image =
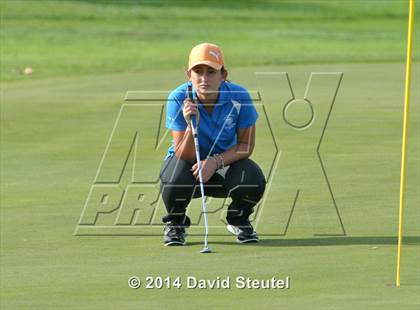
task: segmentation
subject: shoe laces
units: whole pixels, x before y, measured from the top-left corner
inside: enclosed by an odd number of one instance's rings
[[[167,225],[168,229],[168,233],[174,234],[176,235],[180,234],[184,234],[185,232],[185,228],[182,226],[180,226],[171,222],[170,221]]]

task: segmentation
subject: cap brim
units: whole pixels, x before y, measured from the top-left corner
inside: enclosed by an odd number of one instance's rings
[[[194,63],[189,66],[188,71],[192,69],[194,67],[198,65],[206,65],[211,67],[216,70],[220,70],[223,66],[224,65],[215,62],[209,61],[202,61]]]

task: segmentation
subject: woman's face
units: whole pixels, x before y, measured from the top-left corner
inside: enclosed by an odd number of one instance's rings
[[[227,75],[227,71],[216,70],[210,66],[204,65],[197,65],[187,72],[189,78],[199,95],[207,95],[213,93],[217,93],[219,88],[222,81],[226,79]]]

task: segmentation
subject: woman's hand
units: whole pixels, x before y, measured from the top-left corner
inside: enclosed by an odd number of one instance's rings
[[[202,174],[203,182],[205,183],[213,176],[217,169],[217,163],[214,157],[210,157],[206,159],[202,161],[201,160]],[[198,164],[196,163],[192,166],[191,170],[194,176],[197,180],[199,179],[198,168]]]
[[[199,115],[198,108],[197,104],[192,101],[192,100],[188,98],[184,100],[183,105],[183,116],[189,127],[190,123],[190,120],[192,115],[196,115],[196,123],[198,126],[199,119]]]

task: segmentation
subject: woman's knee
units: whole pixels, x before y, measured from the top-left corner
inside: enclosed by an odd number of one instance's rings
[[[263,195],[265,190],[266,182],[265,177],[260,167],[253,161],[249,159],[243,159],[231,165],[226,176],[227,176],[227,183],[231,190],[233,195],[248,196],[250,200],[260,200]]]
[[[186,185],[190,186],[194,184],[194,180],[195,181],[191,172],[191,164],[186,161],[173,156],[165,161],[162,167],[160,174],[160,180],[163,185],[174,185],[179,186]]]

